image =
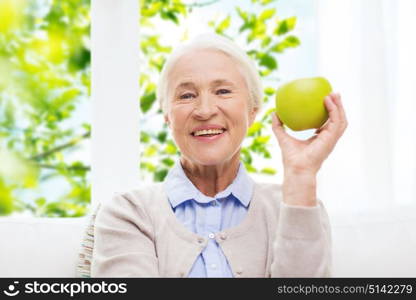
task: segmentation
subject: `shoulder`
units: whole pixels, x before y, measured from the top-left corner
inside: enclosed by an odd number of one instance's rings
[[[281,201],[282,199],[282,188],[281,184],[271,183],[255,182],[254,186],[254,190],[253,197],[259,198],[262,202],[266,199],[270,199],[270,197],[277,200],[277,201]]]
[[[115,195],[120,195],[127,199],[133,203],[141,205],[146,205],[146,203],[151,201],[156,198],[160,198],[164,192],[163,182],[158,182],[156,183],[150,183],[141,185],[126,191],[120,192],[116,192]]]
[[[120,239],[123,237],[127,239],[142,233],[153,239],[154,237],[154,231],[155,217],[161,216],[162,214],[156,216],[151,214],[149,205],[154,200],[158,200],[161,196],[162,185],[158,183],[135,188],[121,192],[116,192],[107,200],[102,202],[99,206],[94,221],[94,232],[100,234],[101,239],[110,238]]]
[[[259,182],[255,182],[254,186],[253,195],[253,199],[259,207],[263,210],[276,212],[280,208],[282,200],[282,188],[281,184]]]
[[[286,204],[283,200],[282,186],[281,184],[267,183],[257,183],[256,181],[253,197],[257,203],[260,209],[264,212],[268,212],[272,211],[277,212],[281,212],[280,215],[285,217],[285,220],[294,220],[295,223],[300,219],[304,220],[308,218],[311,219],[318,219],[322,216],[325,220],[329,218],[324,204],[320,197],[317,197],[317,205],[313,207],[294,206]]]
[[[255,181],[254,186],[255,184],[255,191],[259,194],[268,194],[266,193],[280,194],[281,192],[282,187],[281,184],[272,183],[258,182]]]
[[[155,211],[160,210],[161,202],[166,198],[162,182],[156,183],[144,184],[128,190],[116,192],[115,191],[110,199],[101,204],[100,210],[109,212],[114,214],[133,215],[139,215],[142,217],[149,217]]]
[[[281,184],[269,183],[265,183],[255,182],[255,186],[253,196],[256,200],[262,204],[270,204],[277,207],[284,206],[289,206],[283,203],[283,199],[282,186]],[[317,197],[318,206],[321,209],[325,210],[325,208],[320,197]]]
[[[139,208],[145,210],[151,209],[154,206],[160,206],[161,200],[166,198],[165,195],[164,185],[163,182],[159,182],[155,183],[150,183],[141,185],[126,191],[119,192],[115,192],[112,198],[112,202],[127,202],[131,205]]]

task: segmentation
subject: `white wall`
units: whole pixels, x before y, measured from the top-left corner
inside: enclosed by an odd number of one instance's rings
[[[413,119],[416,112],[416,79],[414,72],[416,65],[416,36],[413,31],[416,26],[416,2],[411,0],[367,0],[319,0],[317,41],[319,47],[318,65],[319,73],[331,80],[335,90],[341,92],[349,125],[344,135],[333,152],[323,166],[319,179],[319,193],[327,202],[330,211],[349,211],[356,212],[394,209],[407,206],[414,211],[416,206],[416,124]]]

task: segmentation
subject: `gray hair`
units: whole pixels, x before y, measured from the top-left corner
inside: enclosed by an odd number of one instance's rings
[[[157,96],[160,107],[165,115],[167,113],[168,93],[168,76],[176,62],[185,54],[193,50],[211,49],[220,51],[232,58],[241,72],[246,81],[249,92],[249,100],[252,108],[256,108],[260,111],[263,98],[263,89],[261,80],[254,61],[234,42],[222,36],[211,33],[207,33],[199,35],[187,43],[176,48],[167,59],[160,74],[157,90]]]

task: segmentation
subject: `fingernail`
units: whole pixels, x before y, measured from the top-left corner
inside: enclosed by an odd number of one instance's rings
[[[327,98],[327,103],[328,101],[329,105],[334,105],[334,103],[333,98],[328,96],[329,97],[325,97]]]

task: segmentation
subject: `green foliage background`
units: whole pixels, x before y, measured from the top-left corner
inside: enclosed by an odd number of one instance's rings
[[[66,1],[50,0],[0,0],[0,215],[6,215],[15,211],[28,212],[36,216],[71,217],[85,215],[90,199],[90,186],[88,175],[90,168],[87,161],[68,161],[68,155],[77,150],[90,136],[90,123],[76,124],[73,117],[78,109],[83,109],[89,98],[90,78],[90,57],[89,42],[90,20],[90,0],[70,0]],[[41,189],[52,181],[67,187],[58,198],[50,199],[50,195]]]
[[[291,33],[296,26],[297,17],[281,18],[277,15],[276,0],[246,0],[244,1],[228,1],[233,3],[236,14],[228,14],[223,18],[210,20],[207,24],[212,31],[232,39],[243,36],[246,43],[240,45],[247,51],[248,55],[256,61],[264,84],[264,110],[249,130],[241,151],[241,160],[249,172],[273,175],[277,171],[266,162],[271,158],[268,129],[271,123],[271,113],[274,108],[274,99],[277,83],[275,79],[278,71],[278,56],[290,48],[300,46],[300,40]],[[161,111],[156,100],[156,83],[160,72],[167,57],[172,50],[172,45],[162,44],[163,37],[171,32],[168,28],[178,27],[182,28],[187,18],[194,14],[198,14],[200,8],[226,1],[216,0],[196,1],[190,4],[179,0],[166,1],[140,0],[141,6],[141,20],[140,24],[142,30],[140,47],[141,51],[141,70],[145,70],[140,77],[140,105],[143,116],[141,128],[146,128],[146,122],[153,118],[160,117]],[[153,127],[141,132],[140,140],[142,147],[141,160],[140,164],[142,180],[163,181],[174,161],[181,154],[172,139],[161,117],[158,128]],[[241,7],[248,2],[250,9],[245,10]],[[183,41],[189,39],[184,28],[184,33]],[[164,31],[159,29],[162,21]],[[265,161],[262,166],[258,161]],[[255,159],[260,156],[263,160]]]
[[[69,157],[89,141],[91,129],[88,119],[80,121],[76,113],[88,107],[90,92],[90,0],[0,0],[0,215],[22,212],[38,216],[61,217],[75,217],[87,214],[90,201],[89,161],[70,161]],[[277,17],[276,0],[248,0],[242,1],[210,0],[187,2],[180,0],[140,0],[141,18],[140,55],[142,72],[139,79],[140,90],[141,128],[146,128],[146,122],[157,118],[161,120],[157,125],[142,131],[140,137],[142,147],[140,167],[143,180],[162,181],[180,153],[162,120],[161,112],[156,101],[156,81],[167,57],[172,50],[172,45],[162,43],[164,35],[169,34],[169,30],[162,32],[158,29],[161,22],[168,28],[183,28],[185,21],[193,14],[198,14],[201,8],[227,1],[235,3],[235,14],[211,20],[207,24],[212,31],[232,39],[237,36],[244,37],[245,44],[241,45],[257,63],[265,85],[264,110],[250,129],[241,152],[241,158],[249,172],[273,175],[277,171],[266,164],[260,165],[256,158],[271,159],[269,137],[265,129],[271,123],[270,114],[272,110],[276,84],[273,79],[278,71],[278,56],[290,48],[298,47],[300,40],[291,33],[296,24],[296,16],[284,19]],[[59,196],[52,199],[50,193],[41,190],[55,183],[57,179],[67,187]],[[241,6],[243,2],[252,6],[245,11]],[[184,31],[183,41],[189,38]]]

